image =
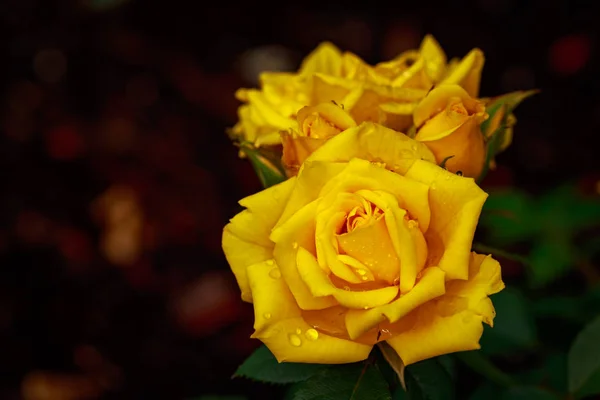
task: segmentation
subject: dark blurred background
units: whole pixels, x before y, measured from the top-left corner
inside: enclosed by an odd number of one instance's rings
[[[4,0],[0,1],[0,356],[0,399],[187,399],[207,394],[238,395],[261,399],[280,398],[280,389],[230,378],[237,366],[259,343],[249,339],[253,322],[252,306],[240,302],[238,290],[220,249],[221,228],[237,210],[237,200],[261,188],[248,162],[239,159],[224,130],[236,122],[235,88],[256,86],[260,70],[296,70],[301,58],[325,39],[374,63],[391,58],[402,51],[417,47],[425,33],[433,33],[449,57],[462,57],[474,46],[486,52],[481,96],[492,96],[519,89],[541,88],[541,93],[518,107],[514,143],[497,161],[500,167],[483,182],[486,187],[514,185],[536,194],[563,183],[575,183],[587,194],[599,191],[600,69],[597,50],[600,3],[593,0],[466,0],[380,3],[318,2],[207,2],[176,0]]]

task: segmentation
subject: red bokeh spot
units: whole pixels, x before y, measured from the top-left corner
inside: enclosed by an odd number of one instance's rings
[[[580,34],[576,35],[570,35],[560,38],[554,42],[550,48],[550,67],[556,72],[565,75],[570,75],[579,72],[586,65],[589,60],[591,51],[591,45],[589,37],[585,35]]]
[[[74,125],[67,124],[59,126],[51,130],[46,133],[46,145],[47,151],[50,157],[57,160],[64,161],[72,160],[80,156],[84,149],[84,142],[82,136]]]

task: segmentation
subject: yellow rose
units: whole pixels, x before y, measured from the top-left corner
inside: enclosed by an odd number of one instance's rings
[[[289,176],[296,175],[298,169],[305,159],[330,138],[345,130],[356,126],[356,122],[352,118],[346,111],[336,104],[330,102],[328,103],[322,103],[315,106],[308,106],[304,107],[299,111],[297,116],[298,130],[285,131],[281,132],[281,136],[283,145],[283,155],[282,160]]]
[[[402,134],[373,123],[365,123],[336,135],[315,151],[304,163],[297,176],[239,201],[246,209],[234,217],[223,230],[223,249],[241,290],[243,300],[253,303],[255,312],[254,337],[263,341],[279,361],[336,364],[364,360],[375,343],[385,340],[395,349],[406,365],[442,354],[478,348],[483,322],[492,324],[495,312],[488,295],[503,289],[499,264],[490,257],[471,253],[471,245],[481,208],[487,196],[471,179],[458,176],[435,165],[433,156],[426,146]]]
[[[481,123],[487,118],[483,104],[470,96],[464,89],[457,85],[441,85],[433,89],[414,111],[414,123],[418,130],[415,139],[426,144],[429,149],[433,152],[438,163],[447,159],[445,166],[451,172],[459,172],[468,177],[478,177],[483,169],[486,155],[484,137],[480,128]]]

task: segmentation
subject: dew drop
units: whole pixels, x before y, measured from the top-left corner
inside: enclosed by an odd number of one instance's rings
[[[358,269],[357,272],[359,275],[364,276],[366,275],[367,271],[363,269]]]
[[[434,183],[432,183],[430,188],[433,190],[437,189],[436,188],[436,184]]]
[[[416,151],[417,149],[417,145],[416,144],[411,147],[413,151]]]
[[[365,306],[364,309],[367,310],[370,308],[367,306]]]
[[[281,277],[281,273],[279,269],[280,268],[274,268],[269,272],[269,276],[274,279],[278,279]]]
[[[367,276],[363,276],[360,278],[364,281],[367,281],[368,279],[368,277]]]
[[[344,286],[343,289],[347,291],[350,291],[350,287],[348,286]]]
[[[300,335],[302,332],[303,331],[299,328],[296,329],[296,334]]]
[[[266,264],[270,266],[274,265],[274,261],[272,260],[268,260],[267,259]]]
[[[293,333],[292,333],[288,335],[288,339],[291,345],[295,347],[300,347],[302,343],[301,339],[300,338],[297,334]]]
[[[265,319],[270,319],[272,315],[269,313],[264,313],[263,316]]]
[[[393,281],[393,285],[395,286],[399,285],[399,278],[395,278]]]
[[[456,172],[456,175],[461,176],[463,176],[463,172],[459,170],[459,171]]]
[[[308,340],[313,341],[317,340],[317,339],[319,335],[318,331],[316,329],[310,328],[305,332],[305,336]]]
[[[298,244],[297,242],[293,242],[292,247],[293,249],[297,249],[298,248]]]

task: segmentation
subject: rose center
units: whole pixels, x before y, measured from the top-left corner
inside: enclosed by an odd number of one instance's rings
[[[372,203],[361,197],[360,202],[347,213],[345,222],[337,236],[339,254],[351,257],[353,266],[362,282],[377,281],[384,281],[390,284],[397,283],[399,277],[400,263],[389,234],[384,211]]]

